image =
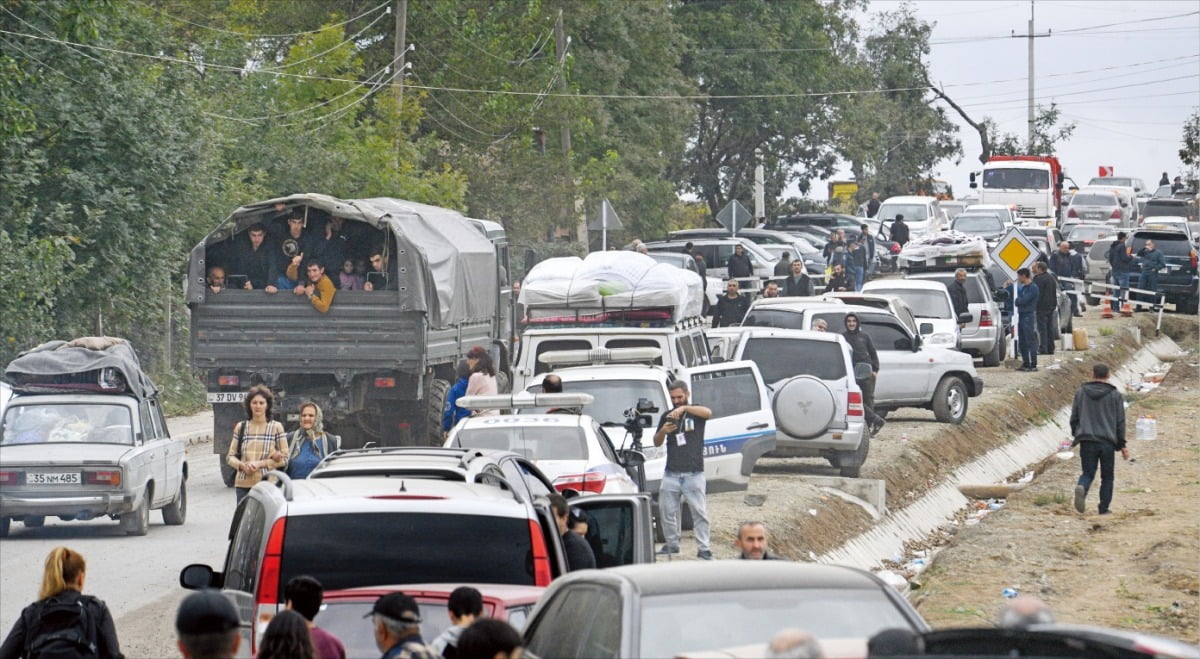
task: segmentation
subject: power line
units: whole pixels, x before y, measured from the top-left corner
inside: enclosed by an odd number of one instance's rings
[[[354,42],[365,32],[389,14],[381,13],[377,17],[356,33],[337,44],[325,50],[305,58],[276,66],[264,66],[259,68],[264,71],[279,71],[311,61],[324,56],[336,50],[349,43]]]
[[[240,36],[251,39],[282,38],[296,37],[315,34],[327,28],[344,26],[382,9],[387,8],[386,14],[390,14],[390,0],[383,3],[356,16],[335,24],[311,30],[292,33],[278,34],[259,34],[242,32],[203,24],[187,20],[167,13],[137,0],[131,0],[133,3],[161,14],[172,20],[195,27],[212,31]]]

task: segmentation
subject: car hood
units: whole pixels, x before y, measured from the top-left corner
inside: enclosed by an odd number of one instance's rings
[[[137,448],[129,445],[93,443],[55,443],[49,444],[39,443],[37,444],[14,444],[0,446],[0,463],[6,466],[29,465],[69,465],[92,464],[114,464],[122,461]]]
[[[947,348],[931,346],[924,344],[921,347],[920,352],[928,357],[936,363],[943,364],[952,364],[962,367],[974,375],[975,371],[972,357],[966,353]]]

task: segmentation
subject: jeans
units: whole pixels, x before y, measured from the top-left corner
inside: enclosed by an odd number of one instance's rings
[[[1140,273],[1138,288],[1143,290],[1152,291],[1157,291],[1158,285],[1158,272],[1144,271]],[[1157,293],[1150,295],[1139,295],[1140,300],[1157,303],[1158,299]],[[1143,310],[1149,311],[1149,308],[1143,308]]]
[[[235,487],[235,505],[240,503],[248,494],[251,488]]]
[[[1036,323],[1032,313],[1020,313],[1017,330],[1018,334],[1018,350],[1023,366],[1028,367],[1037,367],[1038,341]]]
[[[710,551],[710,528],[706,508],[706,479],[703,471],[686,473],[666,471],[663,476],[659,492],[660,513],[667,546],[679,548],[681,533],[680,515],[681,497],[687,501],[693,520],[693,529],[699,551]]]
[[[874,412],[874,393],[876,377],[877,376],[873,375],[865,380],[856,380],[862,391],[864,414],[864,419],[869,427],[874,425],[879,421],[883,419]]]
[[[863,286],[864,276],[865,272],[864,268],[851,265],[846,268],[848,273],[855,283],[855,291],[861,291]]]
[[[1120,311],[1120,300],[1124,300],[1127,294],[1130,282],[1130,272],[1111,272],[1113,283],[1119,287],[1118,300],[1111,303],[1111,310],[1115,313]]]
[[[1054,326],[1056,315],[1054,311],[1046,312],[1039,311],[1036,315],[1037,329],[1039,340],[1039,351],[1046,354],[1054,354],[1055,350],[1054,341],[1053,337],[1056,329]]]
[[[1108,512],[1113,493],[1114,481],[1115,447],[1107,441],[1079,441],[1082,472],[1077,484],[1084,487],[1086,493],[1094,480],[1098,464],[1100,469],[1101,477],[1099,512],[1103,513]]]

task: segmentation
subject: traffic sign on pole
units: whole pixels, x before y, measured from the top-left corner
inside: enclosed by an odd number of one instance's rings
[[[611,204],[608,199],[603,199],[602,202],[600,216],[589,224],[589,229],[594,231],[598,230],[602,232],[602,249],[607,251],[607,234],[609,230],[622,230],[623,226]]]
[[[997,263],[1010,279],[1015,280],[1019,269],[1028,267],[1038,260],[1039,250],[1026,235],[1014,226],[1003,236],[990,253],[992,259]]]
[[[735,235],[738,229],[742,228],[748,225],[752,218],[752,214],[741,204],[736,200],[731,200],[728,204],[719,211],[716,217],[717,223]]]

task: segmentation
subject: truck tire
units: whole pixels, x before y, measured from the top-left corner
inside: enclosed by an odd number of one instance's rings
[[[818,436],[826,431],[838,410],[837,402],[830,388],[820,379],[806,374],[787,379],[778,389],[772,402],[772,410],[776,418],[778,427],[791,436],[803,439]]]
[[[943,376],[936,389],[932,403],[933,410],[938,421],[944,423],[961,424],[965,418],[968,406],[968,395],[966,387],[962,380],[955,376]]]
[[[440,379],[433,379],[431,384],[427,401],[427,407],[428,441],[431,446],[441,446],[443,442],[442,433],[442,416],[446,404],[449,391],[452,386],[450,382]]]
[[[1004,343],[1003,336],[999,336],[992,350],[982,356],[982,360],[983,366],[997,366],[1003,361]]]
[[[162,514],[163,520],[166,525],[181,525],[185,523],[187,510],[187,502],[186,479],[182,479],[180,485],[179,490],[175,500],[162,509]]]
[[[151,490],[147,489],[139,506],[132,511],[120,515],[120,527],[127,535],[140,536],[144,536],[148,534]]]

